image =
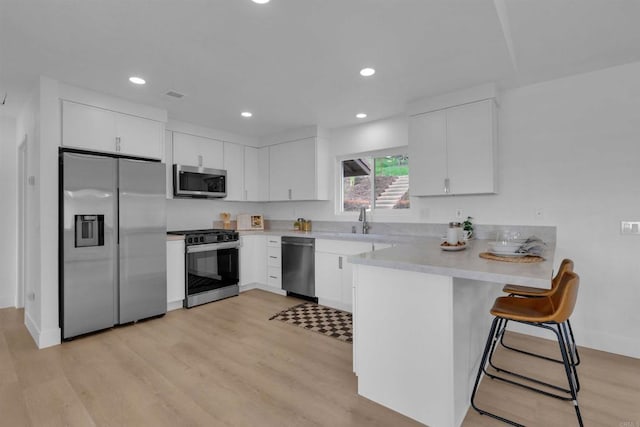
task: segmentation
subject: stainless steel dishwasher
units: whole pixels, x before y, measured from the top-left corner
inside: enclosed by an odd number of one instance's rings
[[[315,239],[311,238],[283,236],[281,241],[282,265],[282,289],[287,291],[287,295],[293,294],[317,301],[315,294]]]

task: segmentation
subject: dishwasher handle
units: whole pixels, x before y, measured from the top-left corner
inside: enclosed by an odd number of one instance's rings
[[[290,242],[282,241],[281,244],[282,245],[302,246],[307,247],[314,247],[314,244],[312,243],[306,243]]]

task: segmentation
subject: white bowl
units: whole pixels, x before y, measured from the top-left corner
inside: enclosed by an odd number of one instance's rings
[[[522,245],[521,243],[511,242],[489,242],[488,245],[490,250],[494,252],[509,253],[514,253],[519,250]]]

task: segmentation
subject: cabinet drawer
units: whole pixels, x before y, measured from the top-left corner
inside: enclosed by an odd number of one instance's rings
[[[281,236],[267,236],[267,246],[270,247],[275,247],[280,248],[281,246]]]
[[[274,286],[281,287],[282,282],[281,277],[281,268],[279,267],[269,266],[267,272],[267,284],[271,286]]]
[[[267,262],[269,266],[280,267],[281,265],[281,248],[279,247],[267,247]]]

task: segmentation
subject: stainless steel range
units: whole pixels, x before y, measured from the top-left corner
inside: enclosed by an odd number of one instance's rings
[[[168,234],[185,235],[185,294],[184,307],[188,308],[229,297],[239,295],[239,289],[239,235],[236,231],[220,229],[172,231]]]

